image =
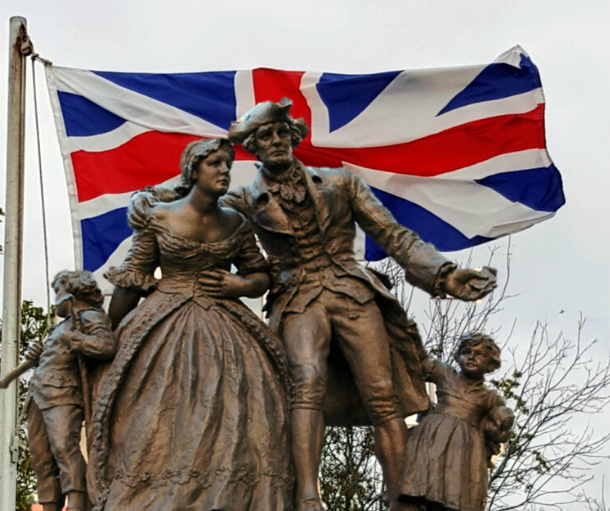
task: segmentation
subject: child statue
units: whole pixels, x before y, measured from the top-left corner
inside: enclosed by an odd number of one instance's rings
[[[407,445],[406,465],[399,499],[407,510],[446,511],[484,511],[488,482],[487,470],[491,455],[497,453],[497,446],[509,438],[514,421],[514,413],[505,406],[500,394],[484,386],[484,375],[500,368],[500,350],[492,338],[480,332],[462,338],[454,356],[460,368],[459,372],[441,362],[428,359],[423,362],[425,380],[434,382],[437,386],[438,403],[410,433]]]
[[[24,355],[37,366],[31,379],[27,405],[28,441],[34,470],[36,474],[38,497],[44,511],[61,511],[67,496],[68,511],[85,511],[89,506],[86,489],[86,464],[80,449],[81,429],[91,399],[85,366],[91,359],[100,361],[109,360],[116,353],[116,344],[112,334],[110,321],[102,308],[103,296],[91,272],[66,270],[57,274],[52,283],[56,297],[55,302],[56,314],[64,320],[52,328],[45,343],[35,343]]]

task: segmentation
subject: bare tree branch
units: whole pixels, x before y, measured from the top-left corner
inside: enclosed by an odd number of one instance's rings
[[[502,272],[506,277],[504,285],[480,303],[465,303],[454,300],[431,300],[425,320],[418,323],[426,345],[432,355],[450,363],[458,340],[466,334],[481,330],[497,338],[500,334],[504,372],[490,380],[516,414],[514,432],[495,463],[489,477],[488,511],[519,511],[581,509],[589,511],[610,511],[606,505],[603,489],[599,498],[590,497],[583,490],[585,484],[589,489],[595,478],[593,470],[602,461],[608,459],[609,433],[598,433],[589,424],[590,418],[607,410],[610,402],[610,360],[595,361],[590,353],[597,341],[583,341],[584,319],[581,315],[573,340],[561,332],[553,335],[549,332],[552,325],[537,323],[528,341],[514,338],[516,321],[502,331],[494,323],[494,318],[515,295],[509,293],[511,251],[509,243]],[[348,448],[342,442],[359,442],[352,432],[344,439],[341,432],[332,441],[337,443],[327,452],[328,460],[345,466],[343,477],[370,469],[369,460],[354,460],[348,464],[346,456],[368,456],[374,462],[372,443],[369,450]],[[377,270],[387,275],[394,286],[393,291],[405,308],[409,311],[414,290],[405,282],[403,270],[390,258],[375,266]],[[381,509],[368,507],[362,499],[351,507],[340,506],[338,500],[331,501],[325,496],[326,501],[332,510]],[[367,487],[371,492],[369,498],[379,506],[381,474],[377,468],[378,482]],[[488,265],[492,267],[499,250],[495,247],[490,250]],[[337,496],[344,482],[331,481],[327,486],[335,486]],[[325,489],[324,477],[336,477],[323,469],[322,484]],[[471,265],[468,259],[462,266]]]

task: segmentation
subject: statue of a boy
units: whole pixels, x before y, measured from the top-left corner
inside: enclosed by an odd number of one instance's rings
[[[25,358],[38,364],[31,380],[27,406],[28,438],[33,467],[37,477],[38,496],[44,511],[60,511],[67,496],[69,511],[85,511],[88,507],[86,488],[86,465],[80,446],[82,425],[90,399],[84,367],[85,359],[107,360],[115,356],[116,346],[109,320],[102,308],[103,296],[91,272],[66,270],[57,274],[52,283],[56,296],[55,304],[57,316],[65,318],[62,322],[54,326],[45,343],[35,343],[26,353]]]

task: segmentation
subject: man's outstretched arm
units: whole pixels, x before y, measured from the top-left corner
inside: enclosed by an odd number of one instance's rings
[[[486,267],[480,270],[462,269],[439,253],[433,245],[422,241],[416,233],[399,224],[390,212],[381,203],[364,182],[345,169],[353,209],[356,221],[365,232],[405,269],[406,278],[409,283],[428,292],[435,297],[449,295],[462,300],[471,301],[477,300],[489,294],[496,286],[496,270]]]

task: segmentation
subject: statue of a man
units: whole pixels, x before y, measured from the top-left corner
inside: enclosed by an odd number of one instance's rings
[[[291,410],[292,451],[297,476],[296,511],[324,511],[318,495],[317,478],[325,428],[322,405],[327,385],[327,361],[332,341],[336,343],[347,361],[368,415],[375,429],[375,450],[382,467],[392,511],[401,509],[397,498],[407,434],[404,416],[393,382],[390,349],[391,338],[386,327],[389,313],[395,314],[398,307],[379,307],[395,300],[378,279],[355,261],[354,243],[356,223],[405,269],[407,281],[435,296],[449,295],[465,300],[478,300],[496,286],[495,271],[459,269],[413,232],[398,224],[361,180],[345,169],[307,168],[293,156],[293,150],[308,133],[308,128],[302,119],[294,120],[290,113],[291,101],[283,99],[281,103],[261,102],[230,127],[229,138],[256,156],[261,166],[253,183],[228,194],[222,203],[243,213],[250,221],[271,262],[273,282],[268,304],[271,327],[279,333],[285,345],[295,388]],[[412,375],[415,382],[420,381],[419,347],[415,345]]]

